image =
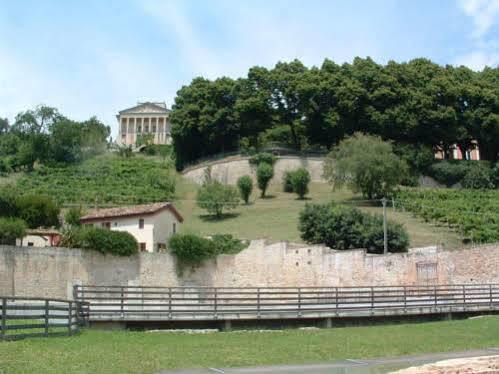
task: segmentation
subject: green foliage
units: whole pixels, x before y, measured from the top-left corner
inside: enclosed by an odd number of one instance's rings
[[[395,197],[399,207],[410,211],[427,222],[431,222],[457,229],[463,236],[463,240],[482,243],[499,241],[499,190],[493,190],[420,189],[419,189],[406,189],[397,192]]]
[[[329,149],[346,137],[358,132],[377,135],[396,144],[413,144],[415,149],[400,154],[412,167],[425,168],[434,149],[442,149],[448,159],[456,143],[463,154],[478,146],[482,159],[497,162],[499,145],[499,118],[497,112],[499,93],[496,68],[475,72],[465,67],[441,66],[421,57],[407,62],[398,63],[391,61],[384,65],[378,64],[370,58],[356,58],[352,62],[338,65],[327,58],[320,67],[307,68],[300,61],[280,62],[271,68],[253,67],[241,78],[234,80],[227,78],[212,80],[197,78],[177,92],[171,115],[173,139],[178,166],[211,155],[235,151],[240,147],[246,153],[260,149],[265,143],[277,141],[297,150],[303,150],[309,147],[323,147]]]
[[[174,199],[172,183],[174,178],[169,176],[169,171],[161,161],[153,158],[139,156],[132,158],[122,159],[114,155],[106,155],[93,158],[78,164],[63,167],[59,166],[38,168],[29,175],[23,177],[18,180],[16,188],[27,193],[47,195],[51,197],[61,205],[68,203],[72,204],[93,205],[105,204],[122,205],[138,204],[161,201],[166,201]],[[152,181],[151,175],[158,174],[157,181]]]
[[[200,187],[197,192],[197,203],[200,208],[205,209],[211,214],[216,216],[217,218],[221,218],[223,211],[233,209],[238,205],[239,199],[237,189],[233,186],[223,184],[216,180],[211,180]]]
[[[81,226],[80,219],[84,214],[81,206],[77,206],[79,207],[71,207],[65,212],[64,217],[64,222],[66,225],[73,226]]]
[[[134,236],[127,232],[121,231],[114,231],[102,228],[81,226],[83,227],[73,227],[64,231],[60,246],[65,247],[95,250],[103,254],[109,254],[121,256],[129,256],[138,252],[138,244]]]
[[[482,163],[479,163],[468,169],[461,182],[462,187],[469,189],[489,189],[494,188],[494,184],[492,180],[492,172],[491,168],[487,166]]]
[[[263,162],[258,165],[256,173],[258,186],[261,191],[261,198],[265,197],[265,193],[267,189],[268,185],[274,174],[273,166],[267,163]]]
[[[194,234],[188,233],[183,234],[177,233],[170,237],[168,246],[177,258],[178,264],[178,270],[182,273],[184,266],[198,266],[205,260],[216,257],[219,254],[235,254],[247,247],[247,244],[229,234],[219,234],[213,235],[211,239],[198,236]]]
[[[285,171],[283,175],[282,181],[283,185],[283,191],[289,193],[294,192],[293,190],[293,186],[292,181],[293,171]]]
[[[378,137],[356,133],[351,137],[344,139],[330,154],[324,163],[324,177],[337,188],[346,184],[353,192],[360,192],[366,197],[370,199],[391,196],[395,187],[400,184],[407,174],[407,165],[393,153],[391,144],[382,140]]]
[[[19,212],[17,204],[18,193],[13,185],[5,185],[0,187],[0,216],[7,217],[17,217]]]
[[[241,198],[246,204],[248,204],[250,195],[251,195],[253,188],[253,182],[250,176],[246,175],[239,177],[237,181],[237,187],[238,187]]]
[[[308,185],[311,179],[310,174],[307,169],[303,168],[299,168],[291,173],[291,178],[292,190],[298,195],[300,199],[303,199],[306,194],[308,194],[309,188],[308,190]]]
[[[383,253],[384,245],[383,218],[378,215],[371,215],[354,208],[331,204],[327,205],[307,204],[299,217],[299,228],[302,239],[309,243],[317,244],[322,243],[331,248],[342,250],[354,248],[365,248],[370,253]],[[404,252],[407,250],[409,243],[408,235],[402,225],[393,222],[389,220],[387,223],[388,243],[388,250],[391,252]]]
[[[18,218],[10,218],[0,217],[0,244],[15,245],[16,238],[23,238],[26,233],[26,223],[22,220]]]
[[[119,146],[118,147],[118,153],[120,157],[124,158],[124,159],[133,157],[133,150],[131,145],[121,145]]]
[[[495,188],[499,188],[499,160],[495,165],[495,166],[492,170],[491,175],[491,179],[495,187]]]
[[[270,153],[265,152],[261,152],[254,155],[250,157],[249,161],[250,165],[258,167],[260,164],[265,163],[269,165],[273,166],[277,160],[276,156]]]
[[[18,197],[16,201],[17,211],[18,209],[18,216],[23,219],[30,228],[47,227],[55,227],[59,226],[59,215],[60,209],[56,202],[46,195],[30,194],[26,194]]]

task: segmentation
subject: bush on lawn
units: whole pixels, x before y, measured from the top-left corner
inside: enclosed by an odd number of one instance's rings
[[[265,163],[270,165],[273,166],[277,160],[276,156],[270,153],[264,152],[254,154],[249,160],[250,165],[258,167],[260,164]]]
[[[221,218],[224,210],[228,210],[233,209],[237,206],[239,201],[238,192],[234,186],[225,185],[216,180],[212,180],[204,184],[198,189],[197,196],[197,203],[200,208],[205,209],[211,214],[216,216],[217,218]]]
[[[473,189],[489,189],[494,188],[493,178],[492,171],[489,167],[480,163],[469,168],[464,176],[461,181],[462,188]]]
[[[298,195],[300,199],[303,199],[305,195],[309,192],[308,185],[310,182],[310,174],[307,169],[303,168],[299,168],[292,173],[291,180],[293,191]]]
[[[121,231],[113,231],[108,229],[93,227],[75,227],[64,231],[60,246],[64,247],[85,249],[94,250],[104,254],[111,254],[121,256],[129,256],[138,253],[138,243],[134,237],[134,236],[127,232]]]
[[[246,204],[248,204],[250,195],[251,195],[253,188],[253,182],[250,176],[246,175],[239,177],[237,181],[237,184],[241,198]]]
[[[285,171],[283,175],[282,184],[283,182],[283,191],[289,193],[295,192],[293,190],[292,180],[293,172],[294,171]]]
[[[265,197],[265,193],[268,187],[269,183],[272,178],[274,174],[273,166],[269,164],[264,162],[259,165],[257,169],[257,180],[258,186],[261,191],[261,198]]]
[[[332,204],[318,205],[320,204],[307,204],[304,209],[300,212],[299,221],[299,228],[302,239],[308,243],[317,244],[323,243],[331,248],[342,250],[357,248],[365,248],[370,253],[382,253],[384,248],[383,237],[384,237],[382,216],[376,215],[372,215],[364,213],[355,208],[348,207]],[[389,220],[387,223],[388,243],[388,250],[391,252],[403,252],[407,250],[409,244],[408,235],[402,225],[393,222]]]
[[[26,233],[26,225],[24,221],[18,218],[6,218],[2,217],[0,220],[0,244],[15,245],[16,238],[23,238]]]

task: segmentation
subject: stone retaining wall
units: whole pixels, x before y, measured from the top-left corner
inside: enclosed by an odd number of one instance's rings
[[[193,270],[187,269],[181,277],[177,273],[174,257],[167,253],[143,253],[130,257],[103,256],[97,252],[74,249],[0,246],[0,295],[71,298],[73,284],[108,285],[183,286],[345,286],[480,283],[499,283],[499,244],[459,250],[447,251],[431,247],[411,250],[403,254],[374,255],[366,254],[364,250],[335,251],[323,246],[294,245],[283,242],[268,245],[262,240],[254,240],[249,247],[236,255],[221,255]]]

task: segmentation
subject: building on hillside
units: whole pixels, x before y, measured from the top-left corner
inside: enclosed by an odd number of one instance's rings
[[[116,142],[120,145],[135,145],[137,140],[141,136],[150,136],[154,144],[171,144],[169,114],[170,110],[168,110],[165,102],[138,102],[136,106],[120,111],[117,116],[119,132]]]
[[[450,155],[450,159],[457,160],[480,160],[480,152],[477,144],[474,142],[475,145],[473,149],[466,151],[463,155],[460,148],[456,145],[453,146]],[[437,149],[435,153],[435,159],[445,159],[445,155],[443,149]]]
[[[95,210],[84,216],[79,220],[83,224],[106,228],[112,230],[128,232],[134,236],[139,244],[139,251],[155,252],[166,248],[169,237],[176,232],[183,221],[183,217],[169,201],[149,204],[100,209]]]
[[[58,246],[62,236],[60,232],[54,229],[37,228],[39,229],[27,229],[25,237],[16,240],[16,246],[51,247]]]

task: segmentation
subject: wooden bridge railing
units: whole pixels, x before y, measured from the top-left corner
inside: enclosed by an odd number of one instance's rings
[[[32,298],[28,297],[0,297],[0,339],[8,340],[29,337],[69,335],[79,331],[80,325],[84,323],[87,315],[89,306],[86,302],[56,299]]]
[[[390,287],[235,287],[151,287],[119,286],[91,286],[87,285],[75,286],[74,291],[75,300],[89,303],[88,320],[168,320],[282,318],[371,315],[397,314],[416,314],[446,312],[461,312],[478,310],[494,311],[499,309],[499,284],[474,284],[469,285],[394,286]]]

